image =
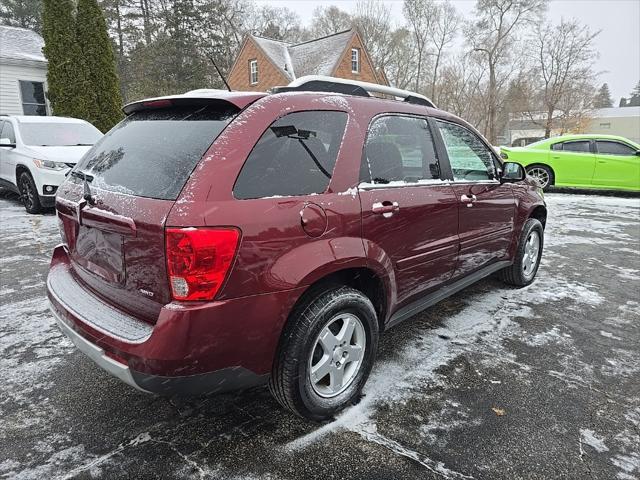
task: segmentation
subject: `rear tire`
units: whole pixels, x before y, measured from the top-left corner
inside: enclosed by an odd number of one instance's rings
[[[312,295],[292,312],[291,318],[282,335],[269,383],[270,392],[282,406],[302,417],[317,421],[329,419],[342,409],[357,402],[368,377],[376,356],[378,343],[378,324],[376,312],[370,300],[362,292],[346,286],[336,286]]]
[[[549,167],[545,165],[537,164],[526,167],[526,173],[536,179],[541,188],[546,192],[555,182],[555,178],[553,170]]]
[[[534,218],[529,218],[525,223],[520,237],[514,261],[512,265],[500,271],[500,277],[505,283],[519,287],[527,286],[533,282],[537,273],[539,267],[543,249],[544,239],[544,230],[540,221]]]
[[[31,214],[39,214],[42,210],[36,185],[31,176],[28,172],[24,172],[19,176],[18,185],[22,202],[27,212]]]

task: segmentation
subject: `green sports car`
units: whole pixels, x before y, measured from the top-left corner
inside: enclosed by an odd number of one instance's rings
[[[545,189],[551,185],[567,187],[608,189],[640,191],[640,145],[620,136],[589,134],[591,135],[565,135],[542,140],[524,147],[500,147],[500,154],[503,159],[521,164],[529,175],[537,179],[541,186]]]

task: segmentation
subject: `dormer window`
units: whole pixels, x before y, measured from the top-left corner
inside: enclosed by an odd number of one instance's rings
[[[352,73],[360,73],[360,49],[356,48],[351,48],[351,53]]]
[[[255,86],[258,82],[258,64],[256,59],[253,59],[249,61],[249,76],[250,84]]]

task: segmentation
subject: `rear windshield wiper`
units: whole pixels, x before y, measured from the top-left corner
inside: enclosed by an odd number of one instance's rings
[[[288,125],[286,126],[271,127],[271,129],[277,137],[285,137],[297,140],[307,153],[318,168],[327,178],[331,179],[331,173],[324,168],[316,156],[307,145],[305,141],[312,137],[317,138],[316,132],[306,130],[298,129],[294,126]]]

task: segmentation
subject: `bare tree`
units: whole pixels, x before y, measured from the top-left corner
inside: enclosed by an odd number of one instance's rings
[[[416,58],[415,91],[419,90],[421,85],[421,76],[423,73],[425,60],[428,54],[428,47],[432,37],[433,31],[433,26],[440,12],[438,7],[434,0],[405,0],[403,6],[403,12],[405,17],[409,24],[414,37],[416,52]]]
[[[391,53],[390,60],[387,64],[386,71],[387,77],[392,85],[404,89],[409,88],[410,83],[414,81],[416,70],[416,64],[415,60],[416,54],[415,43],[413,40],[413,35],[405,28],[399,28],[392,32],[391,45]]]
[[[386,70],[388,63],[393,60],[392,55],[392,42],[393,26],[390,21],[391,16],[389,8],[380,0],[362,0],[357,3],[353,23],[360,33],[375,66],[380,69]]]
[[[488,69],[487,127],[486,132],[489,141],[495,144],[497,139],[498,89],[499,68],[505,64],[509,58],[510,49],[517,37],[518,30],[524,26],[539,18],[546,7],[547,0],[477,0],[475,14],[477,20],[469,25],[466,32],[467,39],[473,50],[483,57]]]
[[[545,138],[549,137],[556,123],[560,120],[566,125],[567,120],[576,115],[583,116],[583,112],[590,109],[593,97],[595,75],[593,71],[593,62],[598,57],[592,43],[599,32],[593,33],[585,26],[574,20],[568,21],[562,20],[559,25],[548,24],[537,28],[532,41],[533,49],[532,54],[537,62],[536,69],[538,86],[540,93],[540,105],[545,113],[544,120]]]
[[[437,5],[438,13],[432,23],[432,28],[431,43],[434,49],[434,63],[431,81],[430,98],[438,103],[438,99],[436,87],[438,82],[439,69],[445,54],[445,49],[453,43],[458,32],[460,22],[460,18],[454,6],[448,0]]]
[[[437,90],[439,94],[439,101],[438,106],[459,116],[466,119],[475,125],[481,131],[486,127],[486,85],[486,67],[470,54],[459,54],[444,65],[438,81]]]
[[[316,38],[333,34],[341,31],[348,30],[353,25],[353,18],[349,13],[342,10],[336,6],[333,5],[328,7],[316,7],[313,12],[311,32],[313,37]]]

